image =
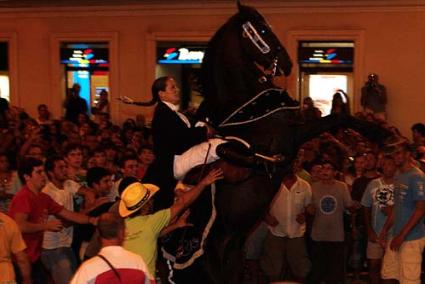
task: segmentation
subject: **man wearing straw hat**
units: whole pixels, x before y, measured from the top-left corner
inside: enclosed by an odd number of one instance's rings
[[[213,169],[191,190],[176,199],[175,203],[169,208],[150,214],[152,209],[153,201],[152,197],[158,192],[159,188],[152,184],[144,184],[137,182],[131,184],[125,189],[121,195],[121,200],[119,206],[119,214],[125,218],[126,228],[126,237],[124,243],[124,248],[141,256],[147,264],[150,274],[155,276],[155,268],[157,256],[157,240],[163,228],[173,222],[180,213],[196,200],[205,188],[223,177],[223,173],[221,169]]]

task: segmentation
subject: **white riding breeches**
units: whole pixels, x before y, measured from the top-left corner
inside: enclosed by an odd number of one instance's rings
[[[174,177],[179,180],[183,179],[189,170],[198,165],[204,164],[205,160],[207,164],[215,161],[219,159],[216,153],[217,146],[223,143],[225,143],[228,141],[218,138],[214,138],[204,142],[196,145],[187,150],[183,154],[174,156],[174,166],[173,164]]]

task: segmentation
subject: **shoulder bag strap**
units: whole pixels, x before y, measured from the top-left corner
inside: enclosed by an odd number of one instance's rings
[[[119,279],[119,280],[121,284],[121,278],[118,272],[115,268],[103,255],[99,254],[97,256],[104,260],[107,264],[112,270],[117,278]]]

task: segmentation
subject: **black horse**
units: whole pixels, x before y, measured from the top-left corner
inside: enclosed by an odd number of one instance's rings
[[[220,28],[209,42],[202,65],[201,83],[203,87],[204,100],[198,112],[199,116],[208,120],[225,136],[237,136],[250,144],[250,151],[257,155],[255,167],[250,176],[237,183],[223,182],[217,184],[216,200],[217,216],[206,245],[205,254],[209,275],[213,283],[240,283],[243,265],[243,246],[248,233],[267,211],[270,203],[278,189],[284,174],[289,168],[302,144],[324,132],[343,126],[353,128],[373,140],[380,141],[387,135],[386,131],[375,125],[355,119],[344,114],[325,117],[309,125],[304,125],[299,122],[299,105],[285,91],[274,84],[275,80],[290,74],[292,64],[287,52],[263,17],[255,9],[238,4],[238,13],[233,16]],[[277,154],[281,159],[273,159]]]

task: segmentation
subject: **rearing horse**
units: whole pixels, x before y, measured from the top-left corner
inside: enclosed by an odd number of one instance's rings
[[[315,136],[343,125],[355,129],[371,139],[376,141],[386,136],[387,132],[375,125],[354,119],[348,116],[328,116],[308,125],[300,124],[298,118],[299,104],[288,96],[286,91],[275,86],[274,80],[290,74],[292,63],[285,49],[262,16],[254,8],[243,6],[238,2],[239,12],[233,16],[220,28],[209,42],[202,65],[202,73],[201,82],[205,99],[201,105],[198,113],[201,118],[207,118],[224,135],[236,136],[248,142],[251,146],[251,151],[270,158],[276,155],[283,157],[283,161],[275,164],[266,162],[255,170],[248,178],[236,184],[223,182],[217,183],[216,201],[217,217],[207,242],[205,251],[206,263],[213,283],[240,283],[242,273],[243,247],[247,234],[252,228],[265,214],[273,197],[278,190],[284,173],[289,168],[301,145]]]

